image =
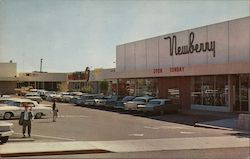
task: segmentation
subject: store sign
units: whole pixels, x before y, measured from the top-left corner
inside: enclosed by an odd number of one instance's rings
[[[90,74],[90,70],[89,67],[86,67],[85,72],[74,72],[70,74],[68,74],[68,80],[84,80],[89,81]]]
[[[173,54],[178,55],[191,54],[195,52],[197,53],[204,52],[208,52],[206,51],[213,53],[213,57],[215,57],[215,41],[213,41],[202,43],[198,43],[194,44],[195,35],[194,32],[191,32],[189,35],[188,45],[186,45],[178,46],[177,42],[177,38],[174,34],[171,38],[170,36],[164,38],[165,40],[169,40],[170,46],[170,55],[173,56]]]
[[[170,72],[184,72],[184,67],[171,67],[170,70]]]
[[[163,72],[162,68],[157,68],[159,69],[153,69],[153,73],[156,74],[162,73]]]

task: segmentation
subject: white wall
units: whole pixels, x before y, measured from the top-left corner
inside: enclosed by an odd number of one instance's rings
[[[117,46],[116,72],[121,72],[150,69],[159,68],[164,68],[182,66],[191,66],[211,64],[223,64],[241,62],[245,62],[250,61],[250,17],[248,17],[206,26],[161,36],[156,37],[135,42],[121,45]],[[189,36],[192,31],[195,35],[193,44],[198,44],[213,41],[215,41],[215,58],[211,51],[196,53],[197,52],[187,54],[170,56],[170,45],[169,40],[163,39],[169,36],[172,37],[175,35],[177,39],[177,46],[189,45]]]

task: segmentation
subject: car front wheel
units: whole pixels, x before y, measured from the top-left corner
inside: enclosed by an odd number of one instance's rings
[[[0,139],[2,144],[7,142],[9,138],[9,136],[3,136],[5,137],[1,137],[1,139]]]
[[[3,118],[7,120],[11,119],[12,115],[11,113],[7,112],[5,113]]]
[[[42,113],[37,113],[35,116],[36,119],[40,119],[42,117]]]

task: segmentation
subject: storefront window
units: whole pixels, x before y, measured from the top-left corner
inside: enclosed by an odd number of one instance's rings
[[[157,79],[155,78],[151,78],[153,79],[127,79],[119,80],[119,85],[123,84],[121,83],[126,83],[126,93],[122,94],[123,95],[128,95],[143,96],[147,95],[154,96],[156,97],[158,94],[157,83]],[[121,95],[122,92],[124,92],[121,88],[120,86],[119,89],[119,94]]]
[[[199,105],[221,106],[228,106],[228,79],[226,75],[221,75],[219,76],[205,76],[193,77],[192,82],[192,91],[191,96],[192,100],[192,104]]]
[[[203,78],[202,76],[203,83],[202,87],[203,101],[203,105],[214,105],[214,95],[216,91],[214,88],[214,76],[204,76]]]
[[[216,85],[215,94],[215,99],[214,104],[217,106],[224,106],[228,105],[228,84],[227,77],[226,75],[222,76],[224,75],[220,76],[216,76],[215,79],[216,80],[215,87]]]
[[[202,86],[202,81],[201,77],[193,77],[192,82],[193,86],[193,90],[191,95],[192,99],[192,103],[194,104],[201,105],[202,103],[202,94],[201,90]]]

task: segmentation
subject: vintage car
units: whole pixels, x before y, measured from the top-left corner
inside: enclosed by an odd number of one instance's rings
[[[24,98],[32,100],[37,102],[40,103],[43,101],[39,94],[35,92],[30,92],[32,93],[27,93],[24,97]]]
[[[145,105],[151,100],[156,98],[154,97],[148,96],[144,96],[142,97],[137,97],[135,98],[131,101],[127,102],[124,106],[124,110],[137,110],[137,106],[140,105]]]
[[[174,113],[178,112],[179,108],[179,105],[177,104],[173,104],[170,99],[154,99],[150,100],[148,104],[144,105],[138,105],[137,108],[138,111],[142,111],[142,112],[146,113],[150,112],[151,113],[161,114],[162,115],[166,113]]]
[[[51,107],[46,107],[39,104],[35,101],[34,101],[27,99],[14,99],[9,101],[3,105],[0,106],[0,118],[7,119],[15,118],[19,118],[22,111],[24,111],[24,106],[23,108],[24,103],[29,106],[32,107],[32,111],[36,119],[42,118],[42,116],[47,116],[51,113],[52,109]]]
[[[137,97],[134,96],[125,96],[125,97],[121,99],[123,100],[118,101],[120,100],[117,101],[113,107],[113,108],[118,109],[124,109],[124,105],[128,102],[133,100],[133,99]]]
[[[10,136],[15,132],[12,130],[13,124],[8,122],[2,121],[0,121],[0,138],[1,144],[6,143],[8,141],[9,137]]]

